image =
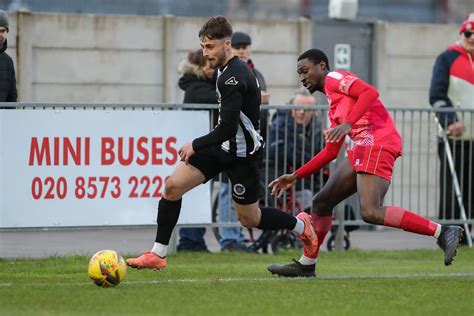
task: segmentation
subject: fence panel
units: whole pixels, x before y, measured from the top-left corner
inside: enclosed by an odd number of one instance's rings
[[[457,224],[474,223],[473,215],[474,187],[473,179],[474,137],[474,110],[456,110],[457,118],[464,123],[463,134],[456,137],[445,134],[441,126],[447,124],[435,120],[436,114],[450,111],[438,109],[414,108],[390,108],[389,110],[403,139],[403,156],[396,161],[391,187],[385,199],[385,205],[396,205],[443,223],[453,223]],[[283,173],[291,172],[306,162],[324,146],[324,138],[321,133],[327,128],[327,106],[296,106],[292,105],[276,106],[262,106],[268,115],[268,124],[262,128],[266,143],[261,173],[261,204],[277,206],[292,213],[311,208],[311,196],[318,192],[332,171],[326,169],[306,179],[300,181],[295,189],[289,192],[278,202],[270,194],[267,184]],[[216,122],[217,105],[187,104],[65,104],[29,103],[8,104],[4,103],[1,107],[14,107],[18,110],[25,109],[33,109],[41,111],[46,109],[84,111],[132,111],[201,110],[209,111],[210,130]],[[219,222],[220,188],[225,179],[221,176],[212,183],[212,193],[211,210],[214,228],[238,226],[234,221]],[[346,216],[346,225],[365,224],[361,221],[357,199],[351,198],[347,204],[355,213],[352,217]],[[305,121],[298,121],[295,117],[297,109],[304,110],[312,115]],[[10,139],[14,134],[4,128],[2,132],[4,138]],[[228,208],[224,217],[228,219],[233,210]],[[223,195],[230,199],[230,194]]]

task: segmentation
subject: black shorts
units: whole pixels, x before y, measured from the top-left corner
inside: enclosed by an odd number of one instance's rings
[[[260,179],[259,170],[262,164],[262,150],[257,151],[253,156],[243,158],[234,156],[227,153],[219,147],[212,147],[201,150],[190,157],[189,163],[201,171],[205,177],[204,183],[217,176],[222,172],[226,173],[230,180],[232,185],[232,197],[235,202],[242,205],[249,205],[259,200],[259,183]]]

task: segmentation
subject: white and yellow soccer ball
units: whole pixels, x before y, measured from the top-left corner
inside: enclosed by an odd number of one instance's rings
[[[95,253],[92,257],[89,262],[88,269],[88,274],[95,284],[100,287],[113,287],[117,286],[120,282],[124,280],[126,273],[126,264],[122,256],[115,251],[111,250],[102,250]]]

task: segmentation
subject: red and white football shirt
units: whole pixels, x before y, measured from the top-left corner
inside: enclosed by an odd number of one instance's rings
[[[378,99],[369,107],[367,112],[363,114],[361,118],[352,125],[352,128],[348,135],[354,142],[356,146],[371,146],[376,145],[383,146],[385,149],[393,151],[400,155],[402,150],[402,139],[396,128],[390,115],[379,99]],[[350,96],[348,92],[351,86],[355,81],[360,79],[350,72],[342,71],[333,71],[328,73],[325,80],[324,89],[330,103],[328,115],[332,128],[344,122],[356,103],[357,100]]]

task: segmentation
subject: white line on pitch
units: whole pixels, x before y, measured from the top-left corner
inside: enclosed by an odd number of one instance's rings
[[[337,275],[319,276],[315,279],[311,278],[305,278],[301,277],[295,278],[287,278],[274,276],[270,277],[252,278],[238,277],[240,278],[217,278],[219,277],[208,279],[183,279],[149,280],[125,281],[126,284],[153,284],[176,283],[208,283],[231,282],[243,282],[241,281],[249,282],[272,281],[297,280],[301,281],[304,280],[348,280],[355,279],[353,280],[364,279],[390,279],[413,278],[437,278],[460,277],[474,277],[474,273],[464,272],[457,273],[423,274],[403,274],[393,275],[395,274],[364,276]]]
[[[141,280],[124,281],[124,285],[154,284],[199,283],[216,284],[220,283],[241,282],[284,281],[293,280],[297,281],[324,280],[350,280],[373,279],[404,279],[435,278],[466,277],[474,278],[474,272],[455,272],[457,273],[411,274],[393,274],[371,275],[364,275],[360,276],[354,275],[333,275],[319,276],[315,279],[311,278],[288,278],[273,276],[269,277],[251,278],[242,277],[230,278],[217,278],[219,277],[200,279],[175,279]],[[90,282],[76,282],[72,283],[63,282],[59,283],[31,283],[25,284],[31,287],[34,286],[83,286],[93,284]],[[0,287],[10,287],[14,284],[8,283],[2,283]]]

